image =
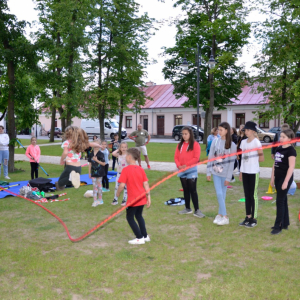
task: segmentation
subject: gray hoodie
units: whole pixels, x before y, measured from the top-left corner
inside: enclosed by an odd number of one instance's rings
[[[227,157],[223,159],[213,160],[215,161],[209,162],[207,164],[207,176],[211,176],[211,174],[226,178],[226,181],[230,181],[232,177],[234,164],[236,157],[236,155],[228,157]],[[225,141],[220,138],[213,140],[210,150],[208,159],[212,159],[212,158],[221,156],[229,154],[236,153],[237,149],[235,144],[232,141],[230,149],[225,149]]]

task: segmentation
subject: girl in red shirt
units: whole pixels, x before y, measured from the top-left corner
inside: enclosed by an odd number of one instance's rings
[[[194,139],[193,131],[191,127],[184,127],[182,130],[182,135],[181,140],[176,149],[174,158],[176,166],[180,170],[190,167],[186,170],[177,174],[180,179],[184,193],[185,203],[185,209],[179,212],[179,214],[188,214],[192,213],[192,209],[190,207],[190,199],[191,197],[195,209],[194,216],[201,218],[206,216],[199,210],[198,196],[197,191],[197,179],[198,177],[197,166],[191,167],[199,162],[200,156],[201,151],[200,146]]]

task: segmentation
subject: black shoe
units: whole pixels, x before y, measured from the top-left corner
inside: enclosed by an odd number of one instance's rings
[[[257,226],[257,220],[255,219],[249,219],[249,222],[246,224],[245,225],[246,228],[255,228],[253,227]]]
[[[239,222],[239,226],[244,226],[249,223],[249,218],[247,217],[245,217],[244,222],[243,220],[240,224]]]
[[[287,230],[288,230],[288,226],[284,227],[282,227],[282,229]],[[274,226],[270,228],[272,229],[272,230],[276,228]]]
[[[281,229],[273,229],[271,232],[272,235],[276,235],[281,233]]]

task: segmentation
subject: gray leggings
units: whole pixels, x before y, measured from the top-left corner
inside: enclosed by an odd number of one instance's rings
[[[58,180],[58,186],[60,187],[64,187],[66,185],[72,185],[72,183],[69,179],[71,171],[73,171],[73,170],[78,173],[81,174],[81,166],[79,166],[65,165],[65,169],[64,170],[60,176]]]

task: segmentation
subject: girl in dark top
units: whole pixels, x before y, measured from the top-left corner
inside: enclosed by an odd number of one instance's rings
[[[295,166],[296,158],[297,154],[295,149],[290,142],[281,146],[277,147],[274,159],[275,160],[272,171],[272,175],[270,185],[276,187],[277,195],[276,201],[277,213],[275,223],[272,229],[271,234],[275,235],[281,233],[282,229],[288,229],[289,224],[289,216],[287,198],[287,194],[290,187],[293,181],[293,173]],[[282,143],[291,141],[295,137],[294,133],[290,128],[281,132],[280,137],[280,142]]]

